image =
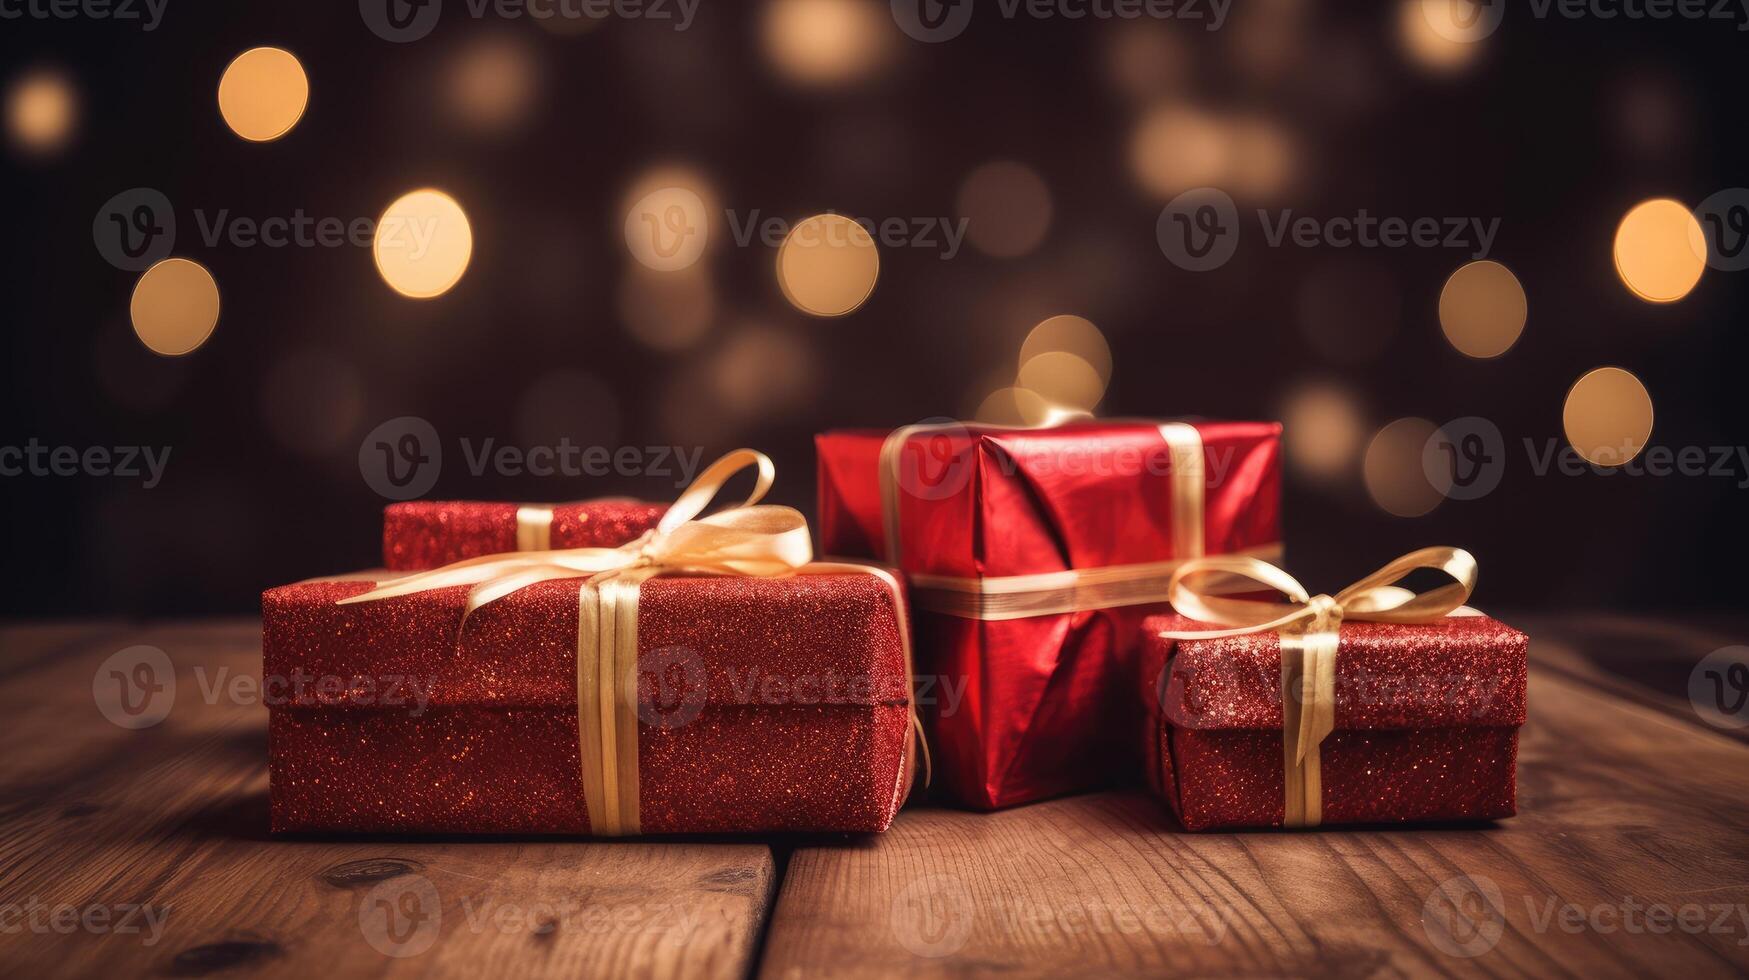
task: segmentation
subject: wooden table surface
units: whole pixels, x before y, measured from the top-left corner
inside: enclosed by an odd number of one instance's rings
[[[1531,715],[1520,745],[1520,816],[1489,827],[1185,835],[1148,795],[1128,790],[1060,800],[988,815],[914,806],[877,838],[649,842],[275,839],[267,833],[266,712],[252,686],[260,674],[258,624],[246,620],[154,625],[123,622],[11,626],[0,631],[0,712],[13,738],[0,759],[0,960],[13,976],[577,976],[1271,975],[1738,976],[1749,974],[1749,738],[1703,724],[1688,703],[1688,674],[1703,655],[1749,636],[1749,621],[1675,622],[1600,616],[1513,620],[1532,634]],[[175,667],[174,700],[160,724],[130,730],[104,678],[111,655],[140,644],[162,649]]]

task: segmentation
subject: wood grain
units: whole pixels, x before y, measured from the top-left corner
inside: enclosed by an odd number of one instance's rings
[[[803,848],[790,858],[761,967],[764,977],[1117,974],[1236,975],[1736,976],[1749,966],[1749,747],[1552,674],[1532,670],[1531,719],[1521,739],[1521,815],[1491,827],[1192,835],[1180,832],[1154,800],[1137,792],[1067,799],[989,815],[939,810],[908,810],[884,838],[857,846]],[[1693,935],[1678,921],[1649,923],[1643,907],[1654,902],[1705,920]]]
[[[775,882],[772,855],[764,844],[534,841],[285,840],[267,836],[265,711],[249,684],[259,679],[259,626],[234,622],[217,626],[12,628],[0,632],[0,711],[14,737],[0,761],[0,956],[16,976],[225,975],[346,977],[391,975],[742,976],[749,971]],[[116,726],[98,710],[93,684],[107,656],[136,643],[161,647],[175,665],[175,703],[162,723],[135,731]]]
[[[1521,815],[1492,827],[1185,835],[1150,797],[1134,792],[1099,794],[986,815],[935,809],[907,810],[883,837],[797,846],[766,924],[776,876],[771,851],[761,843],[279,839],[266,835],[265,710],[250,693],[260,664],[255,623],[147,626],[123,622],[10,627],[0,631],[0,710],[14,739],[0,759],[0,959],[20,975],[310,976],[449,975],[701,976],[1078,975],[1724,976],[1749,971],[1749,747],[1684,714],[1675,669],[1642,677],[1610,670],[1615,649],[1660,633],[1676,638],[1672,664],[1722,635],[1646,624],[1604,631],[1592,621],[1537,624],[1530,715],[1521,750]],[[174,665],[176,701],[162,724],[131,731],[99,712],[105,657],[137,643],[163,648]],[[122,916],[131,932],[54,916]],[[1646,917],[1653,903],[1672,908],[1672,921]]]
[[[1538,639],[1534,652],[1538,665],[1621,698],[1657,709],[1675,720],[1700,727],[1707,727],[1692,708],[1689,687],[1692,672],[1707,655],[1726,646],[1749,644],[1749,620],[1742,617],[1694,616],[1677,620],[1601,612],[1584,616],[1531,615],[1507,619]],[[1710,730],[1749,743],[1749,727]]]

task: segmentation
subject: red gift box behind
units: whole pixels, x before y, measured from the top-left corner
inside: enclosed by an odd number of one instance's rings
[[[1493,819],[1516,811],[1515,765],[1518,730],[1526,718],[1526,635],[1483,615],[1456,615],[1425,624],[1342,623],[1336,652],[1335,729],[1318,747],[1322,789],[1322,824]],[[1139,676],[1148,713],[1146,747],[1149,778],[1187,829],[1283,825],[1285,810],[1281,645],[1275,630],[1211,639],[1173,639],[1161,633],[1205,628],[1181,615],[1149,618]]]
[[[607,499],[547,506],[477,501],[416,501],[392,504],[384,508],[383,557],[385,568],[396,571],[419,571],[485,555],[532,549],[520,546],[531,534],[540,538],[550,548],[618,547],[655,527],[667,505],[631,500]]]
[[[344,607],[336,601],[368,591],[370,580],[302,582],[265,592],[263,650],[269,702],[272,821],[275,831],[498,833],[590,833],[580,762],[578,704],[579,579],[541,582],[474,611],[457,641],[467,589],[459,586]],[[820,574],[777,578],[659,578],[642,583],[637,613],[639,688],[637,800],[642,833],[761,831],[878,831],[888,826],[908,784],[909,696],[894,595],[880,579],[862,574]]]
[[[1132,690],[1140,623],[1164,603],[1091,599],[1076,611],[1021,615],[963,608],[980,580],[1179,560],[1203,553],[1273,553],[1280,539],[1279,424],[1198,421],[1176,427],[1200,438],[1201,492],[1187,494],[1178,479],[1186,472],[1159,422],[1081,421],[1051,428],[1018,430],[953,425],[916,433],[883,463],[888,433],[863,430],[818,435],[820,534],[824,553],[874,557],[902,568],[914,586],[920,697],[941,782],[963,803],[982,808],[1000,807],[1121,781],[1134,771],[1133,721],[1138,714]],[[896,462],[899,468],[888,502],[897,507],[897,554],[887,547],[881,469]]]

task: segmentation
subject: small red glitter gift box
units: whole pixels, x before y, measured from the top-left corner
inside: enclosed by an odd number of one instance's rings
[[[1145,621],[1141,679],[1149,714],[1146,741],[1148,778],[1187,829],[1499,819],[1516,813],[1515,768],[1518,732],[1526,717],[1526,635],[1460,604],[1473,582],[1473,560],[1457,549],[1429,549],[1412,555],[1338,595],[1309,598],[1282,572],[1279,581],[1252,575],[1235,560],[1208,560],[1184,571],[1229,571],[1286,591],[1297,600],[1289,605],[1175,592],[1174,605],[1197,616],[1155,616]],[[1436,567],[1448,553],[1457,567],[1468,561],[1469,581],[1462,590],[1415,595],[1388,583],[1410,567]]]
[[[385,568],[396,571],[418,571],[495,553],[563,548],[619,546],[654,528],[667,505],[624,499],[603,499],[564,504],[544,505],[475,501],[415,501],[392,504],[384,508],[383,559]]]
[[[789,507],[755,506],[772,479],[770,460],[744,449],[704,471],[650,534],[620,548],[577,548],[493,555],[414,575],[368,574],[274,588],[263,595],[264,688],[269,709],[271,823],[276,831],[589,834],[600,835],[774,831],[879,831],[886,828],[910,787],[915,722],[904,594],[891,572],[872,566],[812,562],[808,525]],[[757,464],[760,482],[744,504],[699,518],[725,479]]]

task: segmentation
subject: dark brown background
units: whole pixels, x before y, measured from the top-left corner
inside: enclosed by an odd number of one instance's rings
[[[173,1],[153,34],[120,23],[0,22],[6,79],[39,62],[65,66],[83,90],[85,119],[69,152],[46,164],[4,154],[7,370],[0,444],[173,446],[163,485],[86,477],[0,478],[8,529],[5,613],[247,611],[262,587],[375,562],[381,501],[359,476],[358,441],[378,422],[407,413],[431,420],[451,454],[433,496],[558,500],[611,492],[672,496],[672,480],[594,482],[470,477],[455,448],[459,436],[517,442],[516,404],[532,383],[559,368],[602,378],[618,409],[609,444],[764,448],[779,461],[778,500],[811,508],[814,431],[847,424],[887,426],[967,410],[968,393],[1010,362],[1028,327],[1051,313],[1081,313],[1105,329],[1117,362],[1103,414],[1273,417],[1295,382],[1330,377],[1361,392],[1371,428],[1401,416],[1487,416],[1500,427],[1512,460],[1496,493],[1404,520],[1380,512],[1356,478],[1328,489],[1289,479],[1286,521],[1292,568],[1313,588],[1337,586],[1394,554],[1427,543],[1464,544],[1483,561],[1483,606],[1682,608],[1740,604],[1745,472],[1719,478],[1534,476],[1522,443],[1560,437],[1561,399],[1578,375],[1604,363],[1630,367],[1652,391],[1658,445],[1738,445],[1743,439],[1744,277],[1709,271],[1689,298],[1665,308],[1636,301],[1615,278],[1609,248],[1616,221],[1638,200],[1665,194],[1693,204],[1718,189],[1744,184],[1743,34],[1720,22],[1535,21],[1516,4],[1474,68],[1434,79],[1407,63],[1396,44],[1394,4],[1308,5],[1287,67],[1261,75],[1240,63],[1246,0],[1218,33],[1175,24],[1189,61],[1167,96],[1278,117],[1300,147],[1295,213],[1501,217],[1494,253],[1525,283],[1531,320],[1519,345],[1495,362],[1465,359],[1442,338],[1435,313],[1440,285],[1469,256],[1445,250],[1266,249],[1253,237],[1223,269],[1197,276],[1168,264],[1154,240],[1160,203],[1135,188],[1124,156],[1137,107],[1108,83],[1113,22],[1009,21],[981,12],[961,38],[927,46],[895,36],[895,60],[868,84],[824,93],[799,89],[776,75],[760,50],[759,4],[704,1],[689,32],[641,21],[609,22],[579,38],[552,37],[529,22],[478,22],[449,10],[429,39],[395,46],[370,34],[350,0],[262,3]],[[949,215],[966,172],[997,157],[1030,163],[1051,187],[1056,215],[1044,246],[1020,260],[886,248],[874,297],[850,318],[812,321],[783,302],[767,248],[716,247],[709,259],[719,298],[712,334],[686,354],[652,353],[622,329],[614,297],[629,260],[620,231],[624,189],[652,164],[686,160],[711,178],[724,207],[794,218],[829,209],[869,217]],[[428,183],[449,189],[467,209],[476,236],[472,266],[453,293],[423,304],[389,292],[364,249],[206,249],[189,216],[194,207],[250,215],[374,216],[401,192]],[[91,217],[112,194],[139,185],[161,189],[178,208],[178,250],[213,270],[225,304],[215,336],[192,357],[162,360],[139,348],[126,323],[134,275],[107,266],[92,246]],[[793,338],[812,360],[804,398],[753,419],[661,409],[677,380],[704,369],[746,318]],[[313,345],[350,364],[364,383],[362,409],[337,448],[310,456],[285,447],[264,422],[262,384],[278,363]],[[486,30],[522,35],[539,58],[541,89],[525,126],[485,137],[448,122],[441,79],[458,50]],[[1395,328],[1375,359],[1334,364],[1310,347],[1299,324],[1304,284],[1358,258],[1383,270],[1399,297]],[[276,144],[248,145],[226,130],[214,106],[218,76],[236,53],[262,43],[295,51],[312,79],[311,105],[296,129]],[[602,439],[596,418],[574,421],[582,437]]]

